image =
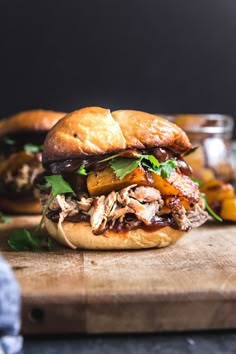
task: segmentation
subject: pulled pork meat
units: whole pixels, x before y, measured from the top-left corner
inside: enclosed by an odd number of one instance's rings
[[[43,172],[43,169],[41,161],[41,153],[28,153],[24,151],[20,151],[22,152],[12,154],[8,159],[5,158],[1,165],[0,170],[0,181],[3,189],[8,193],[13,195],[28,192],[33,193],[34,187],[34,181],[36,177]]]
[[[31,166],[27,164],[23,164],[17,171],[13,173],[10,171],[7,172],[4,181],[3,181],[6,186],[11,186],[11,190],[12,189],[14,188],[16,192],[21,192],[19,191],[33,189],[33,182],[35,178],[38,174],[42,173],[43,170],[41,164],[36,164],[38,165]]]
[[[92,232],[96,235],[102,234],[108,229],[121,230],[125,228],[118,228],[116,224],[123,225],[128,222],[130,229],[140,227],[150,227],[159,220],[162,220],[163,215],[167,213],[172,226],[184,231],[202,225],[208,218],[208,213],[203,210],[202,206],[198,204],[194,204],[188,211],[182,206],[180,201],[177,197],[173,197],[168,203],[168,214],[166,211],[166,207],[165,202],[159,191],[152,187],[144,186],[131,185],[117,192],[113,191],[107,195],[103,195],[93,198],[84,196],[77,200],[65,195],[58,195],[50,206],[47,217],[55,221],[61,221],[65,220],[77,222],[83,220],[91,222]],[[50,196],[43,194],[41,200],[42,204],[46,205],[47,201]]]

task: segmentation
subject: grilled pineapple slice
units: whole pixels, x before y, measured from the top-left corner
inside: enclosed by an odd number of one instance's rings
[[[89,173],[87,180],[87,188],[91,196],[95,196],[109,193],[114,190],[117,191],[128,186],[133,184],[144,185],[150,185],[152,179],[150,175],[151,180],[149,180],[149,176],[141,166],[137,168],[122,179],[118,178],[110,167],[103,169],[105,170]]]

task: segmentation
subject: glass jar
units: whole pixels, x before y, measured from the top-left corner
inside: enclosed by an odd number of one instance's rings
[[[233,121],[232,117],[227,115],[215,114],[178,114],[168,118],[183,129],[187,134],[195,150],[189,154],[185,156],[185,160],[189,163],[193,170],[193,176],[196,178],[205,182],[211,179],[216,178],[225,182],[233,183],[234,177],[234,170],[232,166],[232,143]]]

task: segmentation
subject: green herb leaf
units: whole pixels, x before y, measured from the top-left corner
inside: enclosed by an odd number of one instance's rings
[[[14,140],[10,138],[6,137],[3,139],[4,143],[6,143],[8,145],[14,145],[16,143],[15,140]]]
[[[205,206],[205,208],[212,217],[218,221],[221,222],[224,220],[212,210],[207,201],[205,193],[201,193],[201,196],[204,202]]]
[[[163,179],[165,179],[169,177],[175,170],[176,166],[177,168],[177,164],[176,160],[170,159],[172,160],[168,160],[162,163],[161,162],[159,167],[160,171],[160,174]]]
[[[81,164],[78,170],[76,170],[76,173],[80,175],[84,175],[84,176],[88,175],[88,173],[85,168],[85,164]]]
[[[197,179],[193,177],[191,178],[192,180],[193,181],[198,184],[199,187],[202,187],[203,185],[203,181]]]
[[[143,165],[145,162],[145,160],[149,162],[150,166],[148,165],[146,165],[150,167],[155,171],[160,165],[160,163],[159,162],[154,155],[139,155],[139,156],[141,159]]]
[[[43,151],[43,145],[37,145],[30,143],[24,145],[24,150],[28,152],[39,152]]]
[[[55,198],[58,195],[66,193],[71,193],[75,195],[74,191],[73,190],[67,181],[65,181],[61,175],[53,175],[51,176],[46,176],[45,178],[47,182],[48,182],[52,189],[52,194]]]
[[[12,222],[12,218],[5,216],[1,211],[0,214],[0,223],[11,223]]]
[[[35,232],[31,232],[23,228],[18,228],[12,232],[9,238],[8,243],[12,249],[13,248],[16,251],[34,251],[38,250],[49,251],[51,250],[52,242],[47,235],[46,237],[36,235],[36,233]]]
[[[158,161],[154,155],[137,155],[137,158],[115,158],[111,160],[110,165],[118,178],[123,179],[126,175],[130,173],[139,166],[141,165],[148,168],[151,171],[160,175],[164,179],[168,178],[175,170],[177,166],[176,160],[172,159],[166,161],[161,163]]]
[[[29,232],[29,231],[23,228],[19,228],[19,229],[14,230],[10,236],[8,242],[11,247],[12,248],[17,251],[23,251],[27,250],[34,251],[38,249],[40,245],[42,239],[38,236]]]
[[[119,154],[115,154],[115,155],[110,156],[99,161],[97,162],[100,163],[105,162],[113,159],[119,156]]]
[[[138,167],[140,163],[140,159],[121,158],[116,158],[112,160],[111,159],[110,165],[113,170],[115,174],[118,178],[123,179],[126,175],[130,173]]]
[[[149,168],[149,170],[160,175],[164,179],[168,178],[175,170],[177,166],[177,164],[176,160],[172,159],[160,163],[153,155],[141,155],[142,161],[141,159],[141,164],[144,166]]]

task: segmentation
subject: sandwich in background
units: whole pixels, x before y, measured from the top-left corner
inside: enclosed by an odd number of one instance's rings
[[[232,143],[233,121],[232,117],[220,114],[177,114],[168,118],[183,129],[187,134],[192,144],[195,148],[192,152],[185,156],[185,160],[192,168],[194,178],[199,181],[201,192],[205,194],[207,202],[214,211],[225,221],[236,221],[236,195],[234,187],[235,173],[233,168],[231,159],[232,149]]]
[[[39,214],[41,210],[39,199],[34,193],[33,182],[36,176],[43,171],[42,162],[42,153],[43,143],[47,132],[55,123],[65,115],[65,113],[45,110],[31,110],[22,112],[4,119],[0,120],[0,210],[7,213],[20,214]]]

